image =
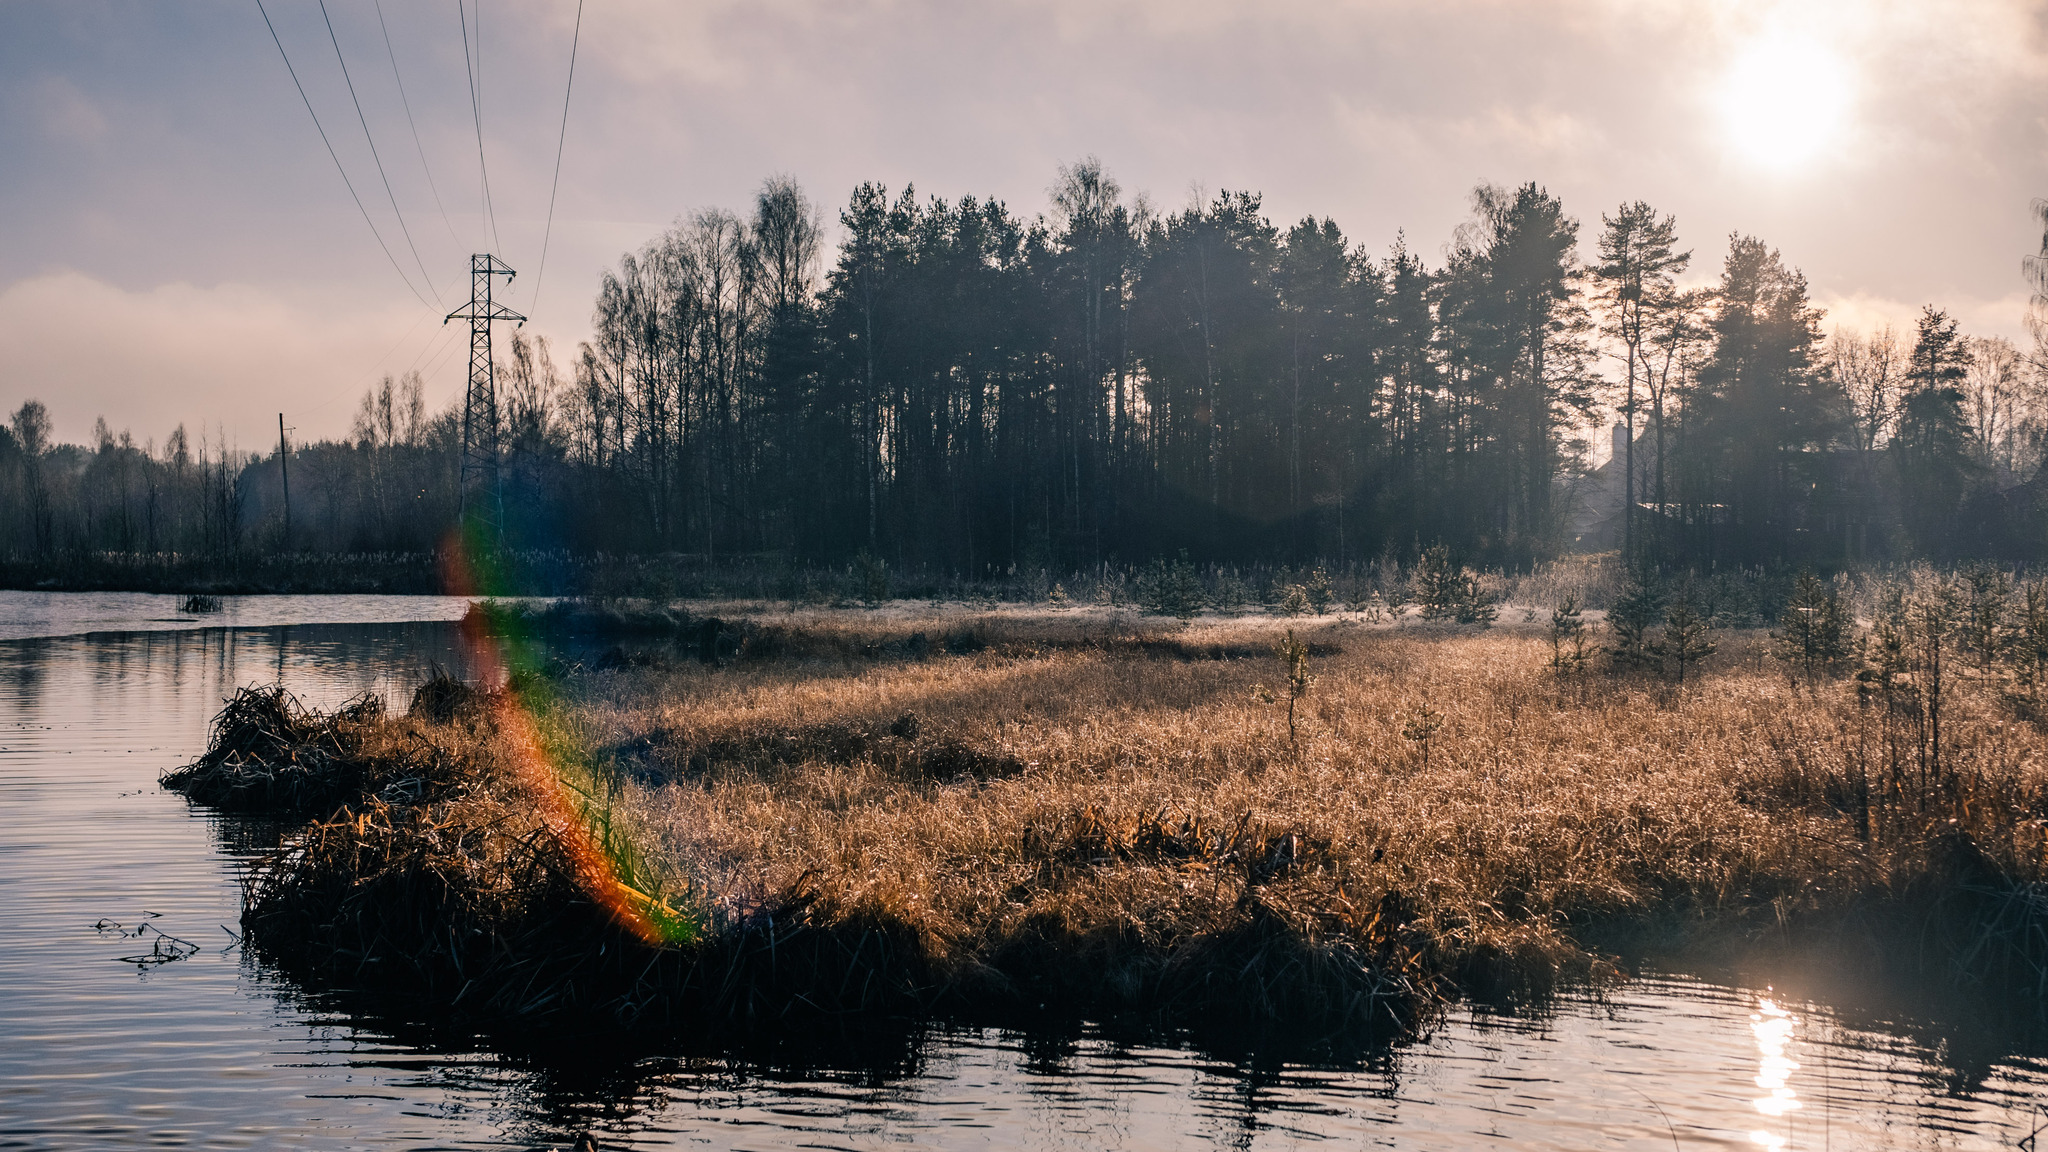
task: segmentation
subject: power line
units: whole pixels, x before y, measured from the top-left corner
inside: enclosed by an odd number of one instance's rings
[[[445,329],[450,335],[431,356],[425,365],[420,370],[423,377],[428,377],[437,373],[448,361],[454,350],[463,345],[463,341],[453,338],[462,331],[451,328]]]
[[[424,306],[432,306],[412,283],[397,261],[367,212],[346,173],[306,94],[261,0],[256,0],[259,10],[301,97],[336,167],[365,221],[396,272]]]
[[[558,149],[544,235],[543,247],[535,277],[535,290],[530,311],[537,314],[541,282],[545,269],[545,263],[551,232],[552,216],[558,191],[562,157],[566,136],[566,125],[573,85],[573,78],[578,46],[580,42],[580,21],[583,8],[583,0],[579,0],[574,32],[572,36],[572,50],[565,89],[564,108],[558,142]]]
[[[449,334],[449,338],[432,351],[424,354],[425,362],[419,369],[423,378],[436,376],[448,363],[455,351],[466,346],[466,342],[458,337],[464,334],[462,330],[456,329],[451,326],[444,330]]]
[[[422,145],[403,84],[392,43],[381,7],[381,0],[377,0],[376,7],[382,33],[398,87],[419,158],[440,214],[451,237],[459,246],[460,242],[442,202]]]
[[[319,0],[319,5],[347,85],[375,163],[402,232],[429,289],[439,303],[438,291],[431,282],[431,276],[426,270],[406,225],[378,153],[355,91],[325,5],[325,0]]]
[[[439,335],[444,338],[437,342],[431,341],[422,347],[400,376],[418,369],[423,378],[436,372],[447,359],[447,352],[460,342],[456,337],[461,331],[444,325]]]
[[[466,67],[468,71],[474,121],[478,145],[480,169],[485,215],[490,227],[494,249],[502,252],[502,244],[498,239],[494,208],[491,198],[481,122],[480,99],[481,49],[481,11],[479,2],[476,43],[473,64],[470,43],[467,16],[462,0],[457,0],[459,17],[462,21]]]

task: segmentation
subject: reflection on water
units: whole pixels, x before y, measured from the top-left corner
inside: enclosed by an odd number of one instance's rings
[[[1648,979],[1532,1017],[1459,1012],[1410,1045],[1312,1061],[1215,1052],[1090,1026],[1035,1032],[862,1023],[821,1027],[804,1037],[671,1040],[651,1049],[494,1043],[350,1013],[350,1004],[290,987],[245,960],[235,944],[242,862],[276,840],[275,826],[213,817],[154,787],[156,772],[200,750],[208,716],[237,684],[281,678],[310,703],[327,706],[365,689],[401,695],[434,663],[460,660],[449,625],[424,623],[130,633],[0,642],[0,1101],[0,1149],[157,1147],[433,1148],[546,1146],[589,1127],[611,1148],[1295,1148],[1317,1145],[1419,1148],[2010,1148],[2036,1130],[2048,1074],[2040,1049],[1916,1020],[1863,1019],[1795,995],[1674,978]],[[142,964],[161,934],[199,947],[187,958]]]
[[[1796,1091],[1788,1085],[1792,1074],[1800,1066],[1787,1056],[1796,1019],[1769,998],[1762,998],[1756,1012],[1751,1014],[1751,1030],[1755,1037],[1761,1060],[1754,1083],[1769,1094],[1754,1101],[1755,1109],[1766,1117],[1782,1118],[1801,1107]],[[1786,1146],[1790,1138],[1771,1131],[1759,1130],[1751,1134],[1754,1142],[1775,1150]]]

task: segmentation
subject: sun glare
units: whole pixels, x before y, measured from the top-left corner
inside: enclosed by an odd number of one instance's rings
[[[1773,170],[1788,171],[1813,161],[1839,139],[1851,104],[1852,81],[1847,67],[1831,49],[1810,40],[1785,36],[1771,36],[1761,39],[1737,56],[1724,79],[1719,101],[1723,122],[1733,148],[1753,163]]]

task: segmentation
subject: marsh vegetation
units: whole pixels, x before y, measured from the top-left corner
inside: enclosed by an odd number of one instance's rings
[[[418,996],[486,1016],[653,1022],[708,1015],[760,1019],[855,1008],[993,1015],[1042,1011],[1336,1030],[1355,1023],[1409,1023],[1452,996],[1528,1000],[1566,981],[1604,980],[1640,957],[1791,943],[1827,944],[1872,969],[1987,988],[2038,1007],[2048,966],[2048,749],[2026,656],[2040,597],[1933,574],[1880,595],[1860,628],[1837,587],[1806,580],[1779,629],[1712,629],[1682,589],[1641,627],[1567,613],[1485,629],[1400,615],[1168,620],[1105,609],[796,611],[727,623],[738,642],[713,652],[663,639],[627,658],[518,667],[504,689],[430,684],[403,716],[364,707],[307,727],[364,784],[301,830],[253,880],[246,919],[252,945],[294,971]]]

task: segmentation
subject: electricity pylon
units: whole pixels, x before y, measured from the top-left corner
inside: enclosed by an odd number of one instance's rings
[[[525,317],[493,301],[494,278],[503,275],[509,284],[516,272],[489,253],[471,255],[472,295],[467,307],[449,313],[443,324],[460,317],[471,321],[469,375],[463,416],[460,476],[461,522],[481,528],[494,549],[503,525],[502,492],[499,475],[498,417],[491,323],[500,319],[524,324]]]

